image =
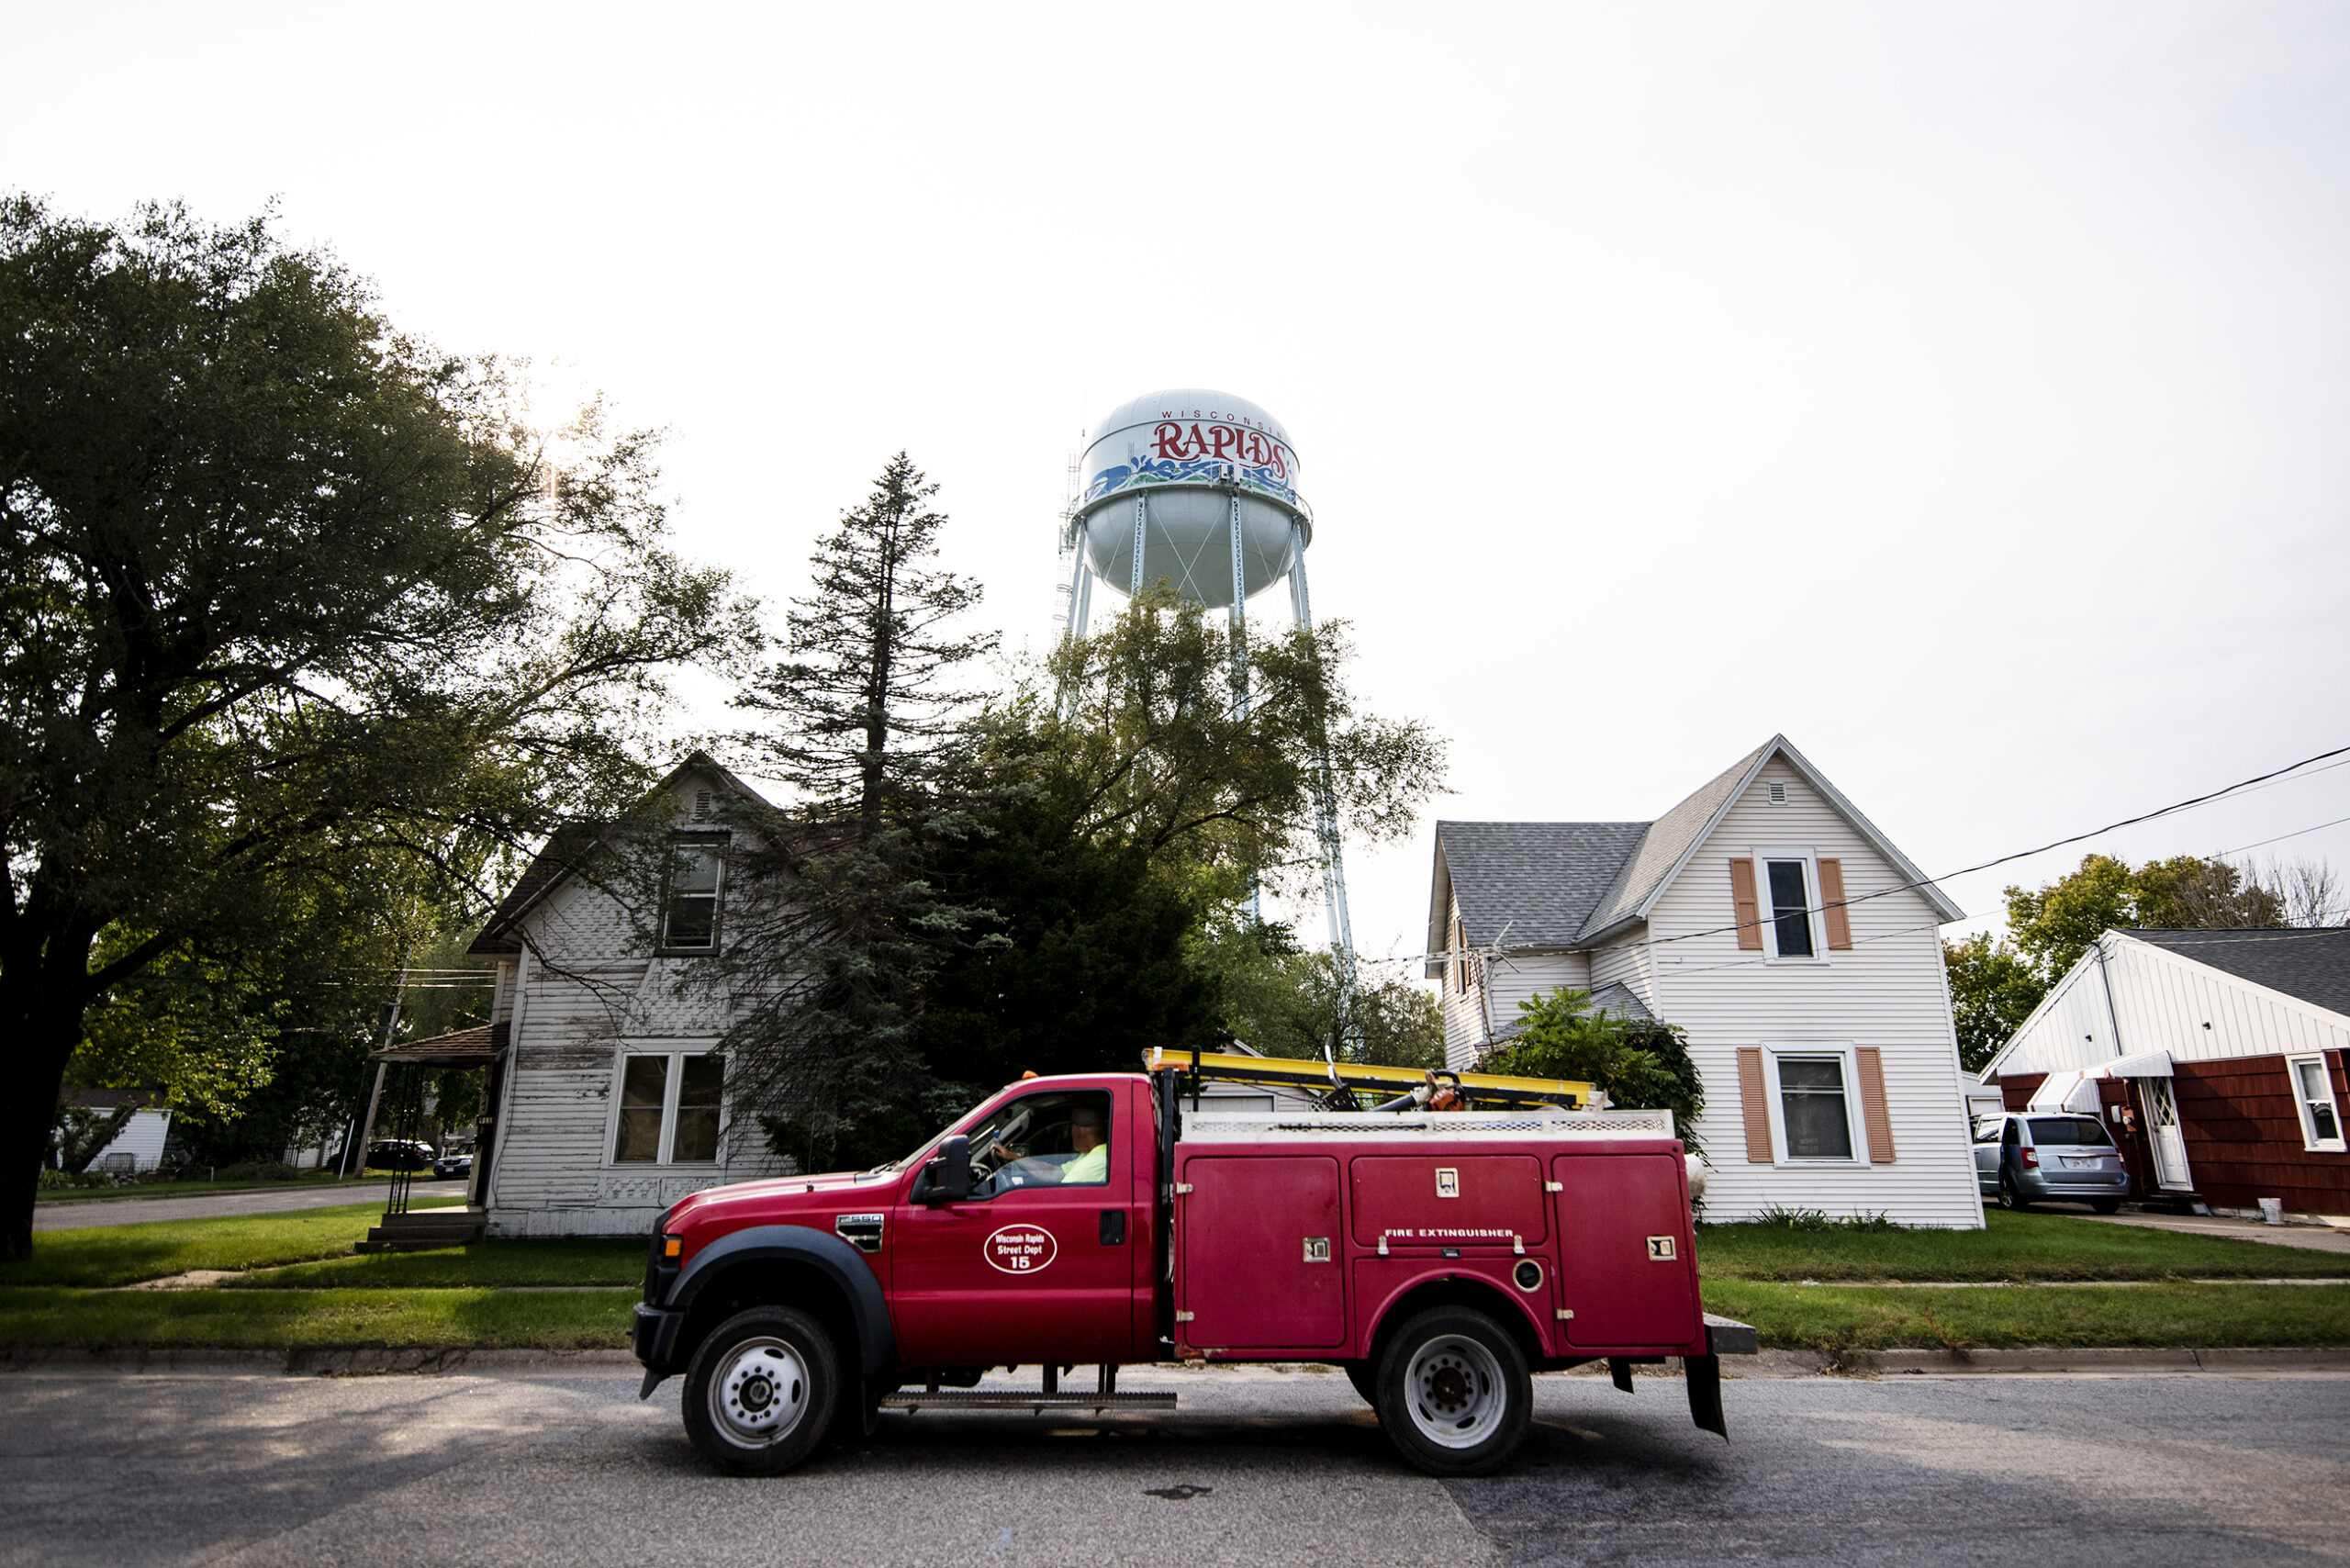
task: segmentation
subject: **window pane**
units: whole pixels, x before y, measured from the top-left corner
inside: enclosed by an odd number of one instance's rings
[[[1778,1062],[1788,1155],[1792,1158],[1851,1159],[1852,1148],[1844,1099],[1841,1062],[1833,1059],[1782,1060]]]
[[[1011,1103],[968,1134],[974,1167],[986,1173],[975,1188],[975,1196],[989,1197],[1017,1190],[1056,1185],[1097,1186],[1108,1184],[1110,1096],[1101,1092],[1054,1092],[1027,1096]]]
[[[684,1058],[680,1078],[678,1108],[671,1158],[676,1162],[714,1160],[717,1157],[724,1058],[716,1055],[699,1055]]]
[[[2092,1145],[2110,1145],[2101,1123],[2096,1119],[2086,1117],[2039,1117],[2031,1119],[2030,1129],[2036,1145],[2080,1146]]]
[[[673,847],[664,918],[663,946],[673,947],[706,947],[711,946],[716,921],[721,854],[714,845],[680,845]]]
[[[668,1063],[666,1056],[643,1056],[627,1058],[621,1086],[621,1103],[614,1155],[615,1162],[654,1162],[659,1159],[659,1140]]]
[[[1804,864],[1799,861],[1769,861],[1768,877],[1779,956],[1813,956]]]
[[[2322,1062],[2298,1062],[2293,1064],[2308,1110],[2313,1141],[2334,1141],[2342,1136]]]

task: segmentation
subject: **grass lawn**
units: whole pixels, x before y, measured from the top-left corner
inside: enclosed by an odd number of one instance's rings
[[[1707,1309],[1754,1324],[1765,1347],[1837,1351],[1874,1349],[2053,1346],[2229,1347],[2350,1345],[2350,1286],[2167,1283],[2117,1290],[2060,1285],[1992,1289],[1874,1288],[1797,1285],[1709,1279],[1704,1292]]]
[[[35,1233],[30,1259],[0,1264],[0,1286],[115,1286],[197,1270],[239,1270],[345,1255],[383,1213],[380,1204],[330,1206],[273,1214],[169,1221]]]
[[[325,1289],[530,1285],[640,1285],[645,1271],[648,1243],[642,1238],[578,1238],[492,1241],[427,1251],[350,1256],[274,1269],[230,1283],[241,1289]]]
[[[1914,1229],[1867,1231],[1838,1227],[1810,1232],[1761,1224],[1702,1226],[1697,1230],[1699,1271],[1710,1287],[1715,1281],[2053,1281],[2350,1277],[2350,1256],[2264,1243],[2105,1224],[2058,1215],[1991,1211],[1982,1231]]]
[[[225,1291],[123,1292],[45,1288],[0,1288],[0,1345],[102,1350],[119,1347],[218,1347],[278,1349],[376,1348],[626,1348],[635,1291],[510,1292],[487,1289],[418,1291]]]

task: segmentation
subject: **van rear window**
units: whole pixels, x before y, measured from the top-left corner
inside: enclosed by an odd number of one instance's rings
[[[2030,1129],[2035,1145],[2082,1146],[2110,1146],[2110,1141],[2100,1121],[2087,1117],[2037,1117],[2029,1119]]]

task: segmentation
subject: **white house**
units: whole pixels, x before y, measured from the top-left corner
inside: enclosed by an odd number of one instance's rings
[[[2104,1115],[2141,1196],[2199,1199],[2221,1210],[2252,1213],[2265,1197],[2288,1210],[2336,1218],[2350,1215],[2350,1146],[2344,1114],[2350,1104],[2350,928],[2289,930],[2108,930],[2065,973],[1983,1073],[2013,1109],[2055,1109]]]
[[[726,802],[766,803],[724,767],[697,753],[648,797],[670,820],[669,858],[651,939],[619,895],[585,874],[599,838],[587,829],[556,835],[502,902],[470,950],[498,960],[490,1036],[498,1047],[490,1092],[496,1108],[479,1187],[490,1237],[643,1234],[666,1206],[694,1190],[789,1170],[755,1136],[737,1139],[720,1042],[731,1020],[730,1002],[719,985],[677,983],[711,962],[725,937],[729,868],[734,851]]]
[[[76,1102],[83,1109],[113,1112],[128,1103],[140,1106],[110,1141],[93,1155],[86,1167],[88,1170],[124,1174],[154,1170],[160,1164],[166,1150],[173,1111],[154,1102],[157,1097],[143,1091],[98,1090],[79,1092]]]
[[[1428,918],[1428,977],[1442,980],[1448,1061],[1460,1068],[1515,1030],[1519,1002],[1562,986],[1589,991],[1601,1009],[1679,1025],[1707,1088],[1707,1109],[1696,1128],[1709,1161],[1708,1217],[1749,1219],[1773,1204],[1843,1215],[1882,1213],[1900,1223],[1968,1228],[1983,1224],[1939,929],[1964,913],[1783,736],[1774,738],[1651,823],[1438,823]]]

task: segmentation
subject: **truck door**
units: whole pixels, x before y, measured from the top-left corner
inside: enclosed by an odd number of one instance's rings
[[[902,1203],[896,1216],[890,1299],[902,1360],[965,1364],[1119,1361],[1130,1359],[1132,1343],[1131,1173],[1138,1157],[1129,1122],[1116,1115],[1109,1092],[1058,1090],[1011,1100],[968,1132],[976,1182],[970,1200],[955,1204]]]
[[[1189,1157],[1181,1161],[1178,1179],[1192,1188],[1178,1203],[1177,1232],[1181,1261],[1177,1303],[1192,1316],[1177,1329],[1179,1341],[1211,1349],[1309,1349],[1338,1346],[1346,1334],[1337,1161],[1329,1156]]]
[[[1553,1160],[1560,1243],[1559,1307],[1569,1316],[1561,1326],[1570,1345],[1597,1349],[1650,1349],[1689,1344],[1696,1338],[1700,1323],[1682,1161],[1676,1154],[1562,1155]]]

